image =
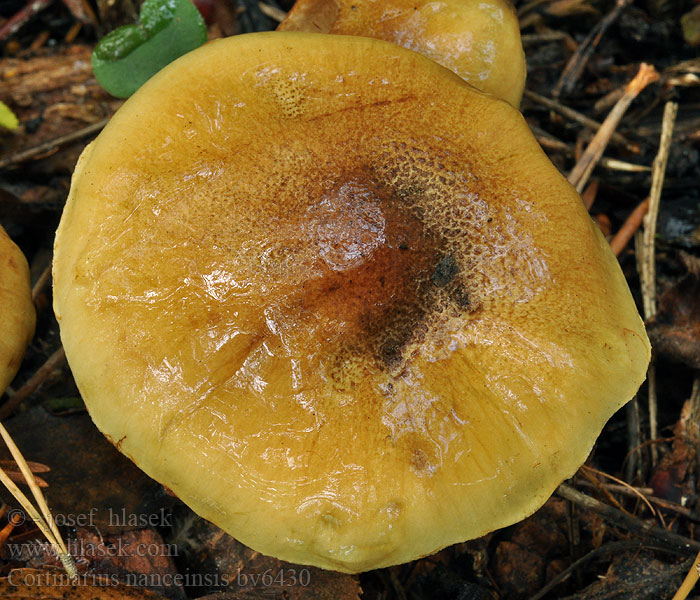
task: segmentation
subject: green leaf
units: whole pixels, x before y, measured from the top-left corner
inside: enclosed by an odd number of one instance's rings
[[[2,127],[13,130],[17,128],[19,124],[19,122],[17,118],[10,108],[7,105],[0,101],[0,127]]]
[[[75,412],[81,412],[85,410],[85,405],[80,397],[60,397],[58,398],[50,398],[43,403],[46,408],[53,414],[57,415],[66,414],[71,414]]]
[[[165,66],[180,56],[206,43],[206,27],[203,19],[196,7],[188,0],[145,0],[141,8],[138,24],[120,27],[103,38],[92,53],[91,60],[93,71],[99,83],[111,94],[117,97],[126,98],[134,92],[148,79]]]

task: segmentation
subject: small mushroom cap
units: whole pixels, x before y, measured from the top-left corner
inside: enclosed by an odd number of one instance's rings
[[[298,31],[363,36],[389,41],[418,52],[448,68],[479,89],[506,100],[516,107],[520,105],[526,77],[526,65],[516,13],[510,0],[379,0],[298,0],[277,31]]]
[[[404,562],[517,521],[533,512],[584,462],[606,420],[635,393],[645,376],[651,348],[619,266],[576,193],[545,156],[517,109],[480,92],[429,59],[394,45],[369,38],[296,33],[246,34],[212,42],[166,67],[129,99],[80,158],[56,239],[54,270],[55,309],[66,353],[83,398],[97,426],[144,471],[173,490],[188,506],[258,551],[290,561],[353,572]]]
[[[26,259],[21,251],[10,238],[2,227],[0,229],[0,396],[17,373],[27,347],[34,333],[35,321],[35,312],[31,297],[29,270]]]

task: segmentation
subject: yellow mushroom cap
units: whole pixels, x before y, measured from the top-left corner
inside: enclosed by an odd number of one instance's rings
[[[278,31],[298,31],[363,36],[389,41],[418,52],[448,68],[479,89],[506,100],[516,107],[520,105],[526,77],[526,66],[517,16],[510,0],[369,0],[297,0],[285,19],[278,27]]]
[[[80,159],[55,241],[54,306],[68,360],[96,426],[148,474],[169,487],[194,510],[252,548],[288,560],[352,573],[407,561],[520,520],[538,508],[559,484],[583,463],[607,419],[634,394],[644,378],[651,348],[618,264],[576,193],[542,152],[521,115],[510,105],[481,93],[429,59],[389,43],[367,38],[296,33],[242,35],[210,43],[167,66],[127,101]]]
[[[13,242],[2,227],[0,229],[0,396],[17,373],[27,347],[34,333],[35,321],[35,312],[31,297],[29,270],[26,259],[19,248]]]

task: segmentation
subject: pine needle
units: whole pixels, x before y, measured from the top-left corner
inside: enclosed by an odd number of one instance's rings
[[[4,426],[0,422],[0,435],[5,442],[13,458],[19,467],[42,514],[35,508],[27,497],[0,466],[0,481],[16,499],[54,548],[70,579],[77,577],[77,569],[75,563],[66,546],[51,514],[41,490],[37,484],[26,461]]]

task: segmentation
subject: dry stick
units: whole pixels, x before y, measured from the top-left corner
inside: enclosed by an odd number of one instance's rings
[[[649,211],[644,221],[644,233],[642,238],[643,262],[639,265],[641,269],[642,287],[645,317],[650,319],[656,312],[655,261],[655,242],[657,219],[667,163],[671,145],[674,126],[678,108],[677,103],[669,102],[665,105],[659,150],[653,164]]]
[[[604,495],[606,500],[616,508],[626,514],[629,514],[617,500],[608,489],[606,489],[596,477],[590,472],[584,469],[581,469],[580,474],[588,479],[589,483],[596,486],[597,491]]]
[[[658,79],[659,75],[652,65],[642,63],[637,74],[626,86],[625,93],[612,109],[596,134],[570,173],[567,179],[580,193],[588,180],[593,170],[600,159],[613,133],[617,127],[622,117],[632,102],[645,87]]]
[[[695,558],[684,580],[674,596],[672,600],[685,600],[696,584],[700,575],[700,551]],[[698,405],[700,402],[700,376],[696,376],[693,382],[693,386],[689,400],[690,404],[689,422],[697,417]]]
[[[672,600],[685,600],[694,587],[699,578],[700,560],[700,551],[696,556],[684,580],[674,596]]]
[[[571,120],[580,124],[594,131],[598,131],[602,127],[601,123],[561,103],[526,89],[523,94],[527,98],[552,110]],[[617,132],[614,132],[610,139],[622,145],[630,152],[635,153],[639,153],[639,146],[633,143]]]
[[[557,489],[557,494],[575,504],[598,514],[605,520],[618,527],[622,528],[639,537],[652,539],[671,549],[686,551],[700,551],[700,542],[666,530],[655,525],[648,524],[635,517],[626,514],[587,495],[580,492],[568,485],[562,483]]]
[[[648,408],[650,439],[653,440],[657,439],[658,434],[657,417],[658,411],[657,409],[656,374],[653,356],[647,370],[647,404]],[[656,465],[658,458],[658,450],[656,445],[650,445],[651,462],[652,466]]]
[[[32,17],[49,6],[53,0],[34,0],[24,5],[26,6],[10,18],[0,29],[0,41],[6,39],[18,31],[24,25],[31,20]]]
[[[547,132],[535,126],[530,127],[537,140],[544,149],[558,152],[562,152],[568,155],[574,155],[575,151],[574,147],[558,139]],[[599,166],[612,170],[628,172],[647,172],[651,171],[651,167],[644,165],[640,165],[602,156],[599,162]]]
[[[15,154],[4,159],[0,160],[0,168],[5,168],[25,161],[56,149],[61,146],[91,135],[97,133],[105,126],[109,119],[107,118],[70,133],[42,143],[36,146]]]
[[[639,550],[643,549],[658,550],[667,550],[646,545],[642,546],[638,541],[615,541],[599,547],[574,562],[550,581],[536,594],[529,599],[532,600],[540,600],[543,598],[560,583],[568,579],[571,573],[585,565],[587,563],[600,558],[605,558],[606,560],[629,550]]]
[[[389,572],[389,577],[391,585],[396,594],[398,600],[407,600],[406,592],[397,575],[395,570],[392,568]]]
[[[589,471],[602,477],[608,478],[623,487],[627,489],[645,503],[651,512],[653,516],[656,516],[656,511],[645,496],[637,489],[625,482],[609,474],[589,466],[583,464],[582,468],[584,471]]]
[[[555,31],[536,34],[525,34],[521,35],[521,41],[523,45],[551,42],[564,40],[567,36],[566,33]]]
[[[698,447],[700,440],[700,374],[696,372],[693,382],[691,393],[688,402],[688,422],[686,426],[686,436],[690,439],[693,446]]]
[[[610,242],[611,249],[616,256],[619,256],[632,238],[642,225],[643,218],[647,214],[649,207],[650,200],[648,197],[638,205],[631,213]]]
[[[641,282],[645,319],[651,319],[656,314],[655,239],[658,213],[663,185],[678,107],[677,103],[669,102],[665,105],[659,151],[653,162],[651,189],[649,199],[649,210],[644,219],[644,231],[641,238],[640,252],[637,256],[637,263]],[[652,362],[648,370],[648,403],[651,439],[658,438],[655,366]],[[652,463],[656,463],[657,455],[656,446],[651,446]]]
[[[518,17],[521,17],[539,6],[548,2],[550,0],[531,0],[531,1],[518,9],[517,12]]]
[[[270,5],[263,2],[259,2],[258,5],[262,13],[266,16],[278,22],[280,22],[284,20],[286,16],[286,12],[276,7]]]
[[[642,473],[640,457],[640,448],[642,444],[641,437],[640,414],[638,396],[635,394],[634,398],[627,404],[626,409],[627,436],[628,442],[628,453],[625,468],[625,480],[632,481],[636,477],[640,482],[642,479]]]
[[[36,303],[38,296],[42,293],[49,281],[51,275],[52,267],[50,262],[44,269],[37,280],[33,287],[31,293],[32,301]]]
[[[46,361],[27,382],[8,399],[0,408],[0,420],[4,419],[11,415],[18,406],[26,399],[37,390],[40,385],[48,378],[55,369],[62,365],[65,360],[65,353],[62,347],[61,347],[49,357]]]
[[[564,69],[560,78],[553,90],[552,95],[556,97],[560,96],[562,92],[565,94],[569,94],[580,77],[589,59],[592,55],[609,26],[616,20],[624,8],[631,4],[632,0],[617,0],[616,5],[611,12],[598,22],[572,56]]]
[[[679,515],[696,522],[700,522],[700,516],[696,516],[691,510],[677,503],[653,496],[653,490],[650,488],[640,488],[631,486],[628,484],[622,485],[601,483],[601,485],[612,492],[631,497],[638,497],[640,493],[652,504],[656,505],[660,508],[673,512]],[[577,484],[583,487],[598,489],[598,486],[586,481],[581,481]]]
[[[600,166],[613,170],[629,172],[651,172],[651,167],[644,165],[640,165],[616,159],[604,157],[601,157],[599,162]]]

